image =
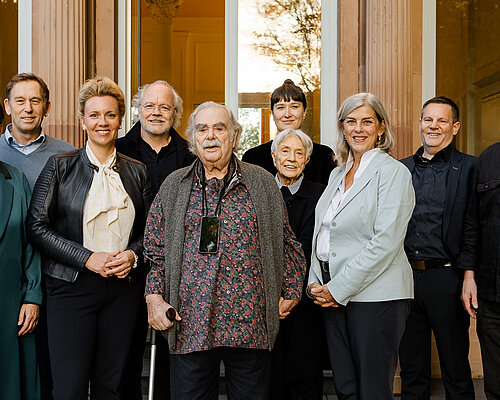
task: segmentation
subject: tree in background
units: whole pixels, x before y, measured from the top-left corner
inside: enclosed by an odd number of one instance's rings
[[[263,55],[271,58],[277,65],[297,74],[301,77],[301,82],[295,82],[302,86],[308,92],[312,92],[320,86],[320,60],[321,38],[321,7],[320,0],[258,0],[256,6],[266,28],[252,33],[256,39],[254,46],[257,51]]]
[[[254,147],[258,146],[260,143],[261,122],[260,117],[261,119],[260,109],[256,108],[239,108],[238,115],[238,120],[242,127],[242,132],[240,140],[240,144],[242,148],[238,153],[238,157],[241,158],[245,151]]]

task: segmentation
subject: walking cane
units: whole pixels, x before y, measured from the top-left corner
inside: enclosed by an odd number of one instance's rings
[[[148,396],[148,400],[153,400],[154,392],[154,378],[155,372],[156,350],[156,330],[152,328],[151,341],[151,351],[150,366],[149,383]],[[175,310],[172,307],[166,310],[166,315],[170,322],[174,322],[176,314]]]

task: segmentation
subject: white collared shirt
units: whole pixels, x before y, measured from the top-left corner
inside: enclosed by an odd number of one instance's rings
[[[16,149],[22,153],[26,155],[31,153],[38,149],[43,143],[45,139],[45,136],[42,130],[39,136],[34,140],[30,142],[25,145],[20,144],[14,137],[11,133],[12,129],[12,124],[8,124],[5,131],[4,136],[6,141],[8,145]]]
[[[354,162],[354,159],[351,152],[350,153],[345,168],[344,174],[340,183],[334,195],[326,212],[317,236],[316,253],[317,258],[321,261],[328,262],[329,260],[330,244],[330,225],[334,215],[351,189],[354,185],[356,181],[366,169],[376,154],[381,151],[379,148],[374,148],[362,154],[360,164],[354,175],[353,182],[349,189],[345,190],[345,179],[347,174],[353,166]]]

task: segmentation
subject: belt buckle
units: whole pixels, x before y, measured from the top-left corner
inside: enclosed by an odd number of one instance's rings
[[[412,269],[417,270],[422,270],[435,269],[451,267],[453,265],[449,261],[445,263],[443,262],[435,261],[431,261],[413,260],[412,259],[411,264]]]
[[[426,270],[426,268],[425,261],[419,260],[413,260],[412,259],[411,264],[412,269],[417,270]]]

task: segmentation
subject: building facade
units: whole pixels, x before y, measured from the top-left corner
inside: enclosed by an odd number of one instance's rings
[[[159,79],[169,80],[184,100],[184,115],[180,132],[185,130],[188,116],[197,105],[207,100],[224,102],[234,109],[251,109],[255,117],[250,123],[257,143],[273,137],[268,94],[291,74],[299,79],[301,71],[275,63],[275,72],[257,50],[260,30],[279,28],[279,23],[270,17],[266,26],[264,4],[274,0],[0,0],[0,24],[3,38],[0,44],[0,85],[2,89],[14,73],[31,71],[43,77],[51,90],[52,109],[43,129],[49,134],[81,147],[85,140],[77,116],[77,94],[79,86],[87,79],[97,74],[110,77],[120,84],[128,103],[128,112],[122,128],[122,135],[131,126],[133,111],[129,103],[138,86]],[[490,144],[500,140],[500,132],[494,120],[500,108],[500,0],[302,0],[302,4],[312,7],[318,21],[313,26],[320,44],[312,55],[320,59],[319,69],[313,73],[317,82],[308,90],[309,110],[304,130],[316,141],[331,145],[337,108],[345,98],[359,91],[369,91],[379,96],[387,108],[398,141],[393,156],[401,158],[413,153],[420,145],[418,120],[422,102],[435,95],[445,95],[455,100],[460,108],[462,125],[456,144],[461,151],[477,155]],[[474,324],[471,329],[471,364],[475,377],[483,374]],[[285,32],[292,13],[291,8],[283,12]],[[434,354],[433,373],[439,374],[438,356]],[[305,50],[314,48],[308,41]]]

